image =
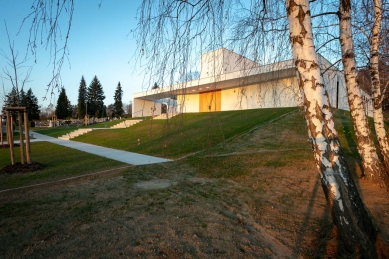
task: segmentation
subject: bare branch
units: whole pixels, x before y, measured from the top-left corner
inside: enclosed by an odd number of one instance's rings
[[[60,72],[66,59],[70,64],[68,56],[69,52],[68,47],[68,41],[72,23],[74,8],[74,0],[34,0],[31,7],[32,11],[24,18],[20,27],[18,34],[20,33],[22,28],[27,22],[31,20],[31,24],[29,30],[29,38],[27,46],[27,53],[30,52],[34,57],[35,64],[37,61],[37,50],[38,46],[42,46],[47,50],[49,50],[51,58],[50,63],[52,66],[52,77],[47,85],[46,94],[53,91],[54,88],[60,89],[61,83],[61,79]],[[68,15],[66,30],[63,33],[61,30],[61,16]],[[99,5],[101,5],[102,0]]]

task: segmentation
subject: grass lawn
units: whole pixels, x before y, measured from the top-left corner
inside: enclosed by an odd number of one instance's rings
[[[50,128],[31,128],[32,131],[36,131],[38,133],[53,137],[58,137],[66,134],[76,130],[80,128],[80,129],[85,128],[109,128],[114,125],[118,124],[124,120],[113,120],[115,121],[111,121],[84,126],[77,127],[73,126],[65,127],[63,126],[55,128],[56,129]]]
[[[36,142],[31,144],[31,149],[32,161],[41,162],[46,168],[38,172],[14,174],[10,175],[6,174],[0,174],[0,190],[51,181],[57,180],[70,177],[77,176],[122,166],[126,165],[126,164],[90,154],[65,147],[45,142]],[[10,164],[10,153],[8,148],[0,148],[0,168]],[[15,162],[20,162],[20,154],[19,147],[15,147]]]
[[[217,112],[207,113],[190,113],[177,116],[168,121],[164,120],[147,120],[125,129],[101,131],[94,131],[76,138],[73,140],[122,150],[168,158],[176,158],[184,156],[197,151],[210,149],[216,145],[245,132],[258,125],[261,125],[286,113],[297,110],[296,108],[281,108],[277,109],[260,109],[240,111]]]

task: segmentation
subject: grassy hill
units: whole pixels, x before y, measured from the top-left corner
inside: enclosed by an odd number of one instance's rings
[[[89,258],[93,257],[194,258],[353,258],[358,256],[346,252],[332,224],[308,139],[304,114],[296,109],[266,109],[257,110],[184,115],[168,122],[147,120],[131,128],[117,130],[95,131],[74,140],[148,154],[182,159],[167,163],[119,168],[123,165],[92,156],[86,158],[83,153],[68,149],[57,149],[54,144],[33,143],[33,158],[47,165],[45,171],[33,173],[34,177],[23,175],[0,175],[3,191],[8,185],[17,186],[50,183],[43,185],[4,192],[0,191],[0,230],[3,242],[0,243],[0,257],[70,257]],[[344,111],[334,111],[339,136],[350,167],[363,199],[375,224],[385,238],[389,239],[388,195],[384,190],[359,179],[360,163],[356,149],[349,113]],[[0,167],[6,163],[7,150],[0,150]],[[88,173],[86,177],[62,181],[57,180]],[[23,182],[13,183],[21,177],[25,177]]]
[[[241,111],[218,112],[208,113],[190,113],[177,116],[168,121],[164,120],[147,120],[126,129],[112,130],[94,131],[88,134],[73,139],[80,142],[91,143],[102,146],[123,150],[139,153],[169,158],[178,158],[192,153],[211,148],[220,143],[248,131],[257,126],[262,125],[284,114],[298,110],[295,108],[282,108],[278,109],[261,109]]]

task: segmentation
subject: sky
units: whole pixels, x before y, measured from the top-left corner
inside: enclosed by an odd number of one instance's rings
[[[120,80],[123,91],[123,103],[129,103],[132,99],[132,94],[143,91],[142,85],[143,77],[140,69],[135,69],[135,61],[133,57],[136,50],[136,43],[130,31],[137,27],[136,12],[141,0],[112,0],[108,1],[94,0],[82,1],[74,1],[75,5],[68,46],[70,52],[69,61],[64,63],[61,74],[62,84],[72,105],[77,104],[78,93],[81,77],[84,76],[87,86],[89,85],[95,75],[96,75],[103,87],[106,98],[103,102],[107,105],[113,103],[114,92]],[[0,0],[0,16],[2,20],[0,24],[0,48],[8,57],[10,53],[4,22],[6,22],[11,40],[14,44],[14,48],[19,52],[19,62],[23,59],[26,54],[30,23],[26,24],[18,34],[23,18],[27,16],[30,11],[30,1],[22,0]],[[37,63],[34,64],[34,57],[30,58],[24,65],[33,65],[30,80],[25,86],[28,91],[30,87],[42,107],[47,107],[50,102],[54,103],[58,97],[58,91],[50,99],[50,93],[46,94],[46,89],[52,75],[52,66],[50,62],[50,51],[40,46],[37,53]],[[12,67],[8,66],[5,58],[0,56],[1,92],[0,96],[4,96],[3,86],[6,92],[12,89],[11,83],[5,79],[4,69],[12,70]],[[25,75],[27,69],[23,68],[18,71],[21,76]],[[47,101],[42,100],[46,95]],[[98,6],[101,1],[101,7]]]

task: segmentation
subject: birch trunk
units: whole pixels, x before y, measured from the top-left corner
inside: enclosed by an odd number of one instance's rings
[[[383,180],[385,175],[384,167],[379,159],[365,113],[363,104],[363,100],[357,80],[357,74],[351,27],[351,0],[340,0],[339,16],[340,22],[340,40],[342,55],[342,61],[344,69],[345,79],[349,105],[356,137],[358,151],[361,158],[365,176],[374,182],[378,183],[382,186],[385,184]]]
[[[374,104],[373,109],[375,130],[379,144],[381,153],[383,157],[387,172],[389,171],[389,140],[386,132],[384,126],[384,118],[382,110],[382,95],[380,86],[379,67],[379,53],[378,51],[379,47],[380,35],[382,20],[381,0],[374,0],[374,19],[375,17],[374,25],[372,29],[372,36],[370,42],[370,63],[369,67],[372,83],[372,89]]]
[[[360,252],[364,258],[377,258],[377,253],[374,246],[376,236],[376,232],[361,200],[342,153],[338,135],[335,129],[332,113],[318,63],[318,59],[314,46],[309,5],[308,0],[286,0],[286,5],[289,24],[291,45],[296,68],[296,72],[299,83],[299,87],[303,94],[304,98],[305,117],[317,167],[321,177],[321,182],[334,223],[338,229],[341,239],[352,252]]]

